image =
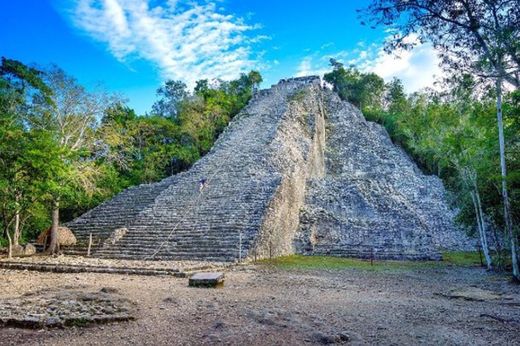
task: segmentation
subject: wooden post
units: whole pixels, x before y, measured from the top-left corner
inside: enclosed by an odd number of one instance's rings
[[[90,233],[89,238],[88,248],[87,253],[87,257],[90,257],[91,252],[92,238],[92,233]]]
[[[481,247],[480,245],[477,245],[477,247],[479,255],[481,267],[485,266],[484,265],[482,256]]]
[[[240,230],[239,235],[239,262],[242,262],[242,233]]]

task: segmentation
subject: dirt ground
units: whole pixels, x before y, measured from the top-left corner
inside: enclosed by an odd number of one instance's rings
[[[25,293],[51,288],[72,289],[90,291],[107,287],[116,289],[120,295],[136,303],[136,320],[132,321],[81,328],[31,330],[8,328],[0,329],[0,345],[209,345],[218,344],[241,345],[292,345],[333,343],[399,345],[429,344],[434,345],[520,345],[520,286],[509,283],[505,277],[488,273],[478,268],[445,267],[388,271],[370,271],[358,269],[330,270],[290,270],[258,265],[236,268],[226,273],[225,287],[220,289],[188,288],[188,279],[101,274],[61,274],[0,270],[0,299],[18,297]]]

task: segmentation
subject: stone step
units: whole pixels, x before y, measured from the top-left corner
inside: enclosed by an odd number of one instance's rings
[[[101,248],[97,249],[96,253],[103,252],[107,252],[116,253],[120,251],[128,251],[145,252],[149,251],[153,252],[160,248],[166,250],[173,252],[191,252],[195,251],[200,252],[216,252],[214,253],[222,252],[237,251],[239,247],[238,244],[231,246],[200,246],[196,245],[187,247],[177,246],[173,244],[165,244],[161,246],[161,244],[158,244],[154,246],[147,246],[135,245],[120,247],[115,247]],[[244,244],[242,248],[247,248]]]
[[[154,249],[101,249],[95,252],[96,255],[101,254],[133,254],[137,255],[144,256],[155,253],[165,255],[173,255],[177,256],[181,255],[194,256],[210,255],[215,256],[219,256],[238,255],[238,248],[228,249],[223,249],[225,248],[214,250],[216,249],[177,249],[173,250],[166,247],[160,248]]]
[[[114,255],[105,255],[101,254],[95,256],[97,257],[107,259],[135,260],[165,261],[192,260],[214,262],[233,262],[237,260],[239,256],[209,256],[206,254],[202,254],[201,256],[197,256],[193,254],[187,255],[176,255],[170,254],[166,255],[162,254],[158,254],[153,257],[142,256],[144,254],[129,254],[122,253]]]
[[[161,246],[170,248],[181,249],[210,249],[221,248],[230,249],[239,247],[239,242],[229,243],[217,243],[213,244],[203,243],[194,242],[189,244],[180,244],[173,242],[157,242],[153,243],[131,243],[114,245],[109,247],[99,247],[99,249],[112,249],[116,250],[123,249],[155,249]],[[249,242],[242,242],[242,248],[249,247]]]
[[[324,248],[319,246],[314,248],[313,254],[322,255],[368,259],[398,260],[441,260],[442,258],[439,252],[430,250],[418,251],[413,252],[406,248],[399,250],[386,249],[373,251],[360,248],[350,247],[352,248]]]
[[[145,235],[129,235],[122,238],[119,242],[124,242],[137,240],[142,241],[154,241],[168,239],[168,240],[185,241],[195,240],[202,241],[233,241],[239,239],[240,235],[235,233],[231,234],[227,233],[226,234],[206,235],[202,233],[194,234],[176,234],[175,232],[170,234],[166,233],[159,235],[155,236]],[[241,237],[246,238],[245,234]]]

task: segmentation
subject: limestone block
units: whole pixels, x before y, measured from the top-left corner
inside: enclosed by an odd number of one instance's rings
[[[191,276],[189,280],[189,286],[191,287],[214,288],[219,287],[223,287],[224,283],[224,273],[215,272],[211,273],[197,273]]]
[[[32,255],[34,255],[36,253],[36,249],[34,245],[30,244],[26,244],[24,248],[23,254],[27,256]]]
[[[15,256],[19,256],[24,255],[24,247],[21,245],[13,245],[11,248],[12,255]]]

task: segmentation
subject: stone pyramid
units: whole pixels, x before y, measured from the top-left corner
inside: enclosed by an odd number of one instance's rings
[[[95,257],[150,260],[193,260],[226,261],[279,256],[294,253],[402,259],[439,259],[441,249],[469,249],[473,243],[453,223],[454,213],[447,204],[445,188],[437,177],[424,175],[402,149],[393,144],[382,126],[366,121],[358,110],[348,103],[341,101],[335,93],[322,87],[319,77],[305,77],[281,81],[269,89],[258,92],[243,111],[232,121],[210,152],[189,170],[154,184],[142,185],[128,189],[68,224],[78,238],[78,245],[68,252],[85,255],[90,236],[92,240],[91,254]],[[206,179],[206,186],[199,192],[200,179]]]

